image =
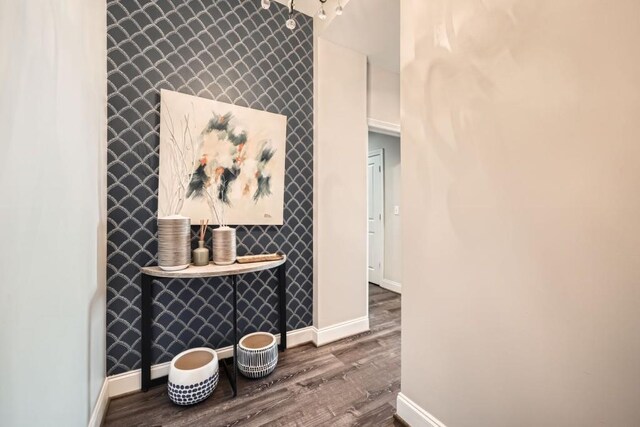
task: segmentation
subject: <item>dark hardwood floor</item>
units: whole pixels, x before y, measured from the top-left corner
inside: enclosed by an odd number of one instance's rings
[[[238,381],[239,393],[237,398],[231,398],[231,390],[222,368],[220,382],[212,396],[204,402],[191,407],[176,406],[169,401],[165,386],[158,386],[145,393],[138,393],[115,399],[110,402],[105,422],[106,426],[373,426],[400,426],[393,418],[396,397],[400,387],[400,296],[370,284],[370,331],[318,348],[310,344],[289,349],[281,354],[276,372],[261,380],[250,380],[240,377]]]

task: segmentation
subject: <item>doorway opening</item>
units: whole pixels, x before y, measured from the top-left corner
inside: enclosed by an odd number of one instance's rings
[[[401,293],[401,204],[401,147],[399,135],[370,129],[368,136],[367,182],[368,210],[368,278],[369,283],[397,293]]]

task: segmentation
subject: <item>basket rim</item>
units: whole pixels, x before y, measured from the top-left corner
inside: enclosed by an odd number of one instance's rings
[[[217,352],[213,349],[205,347],[198,347],[196,348],[188,349],[180,353],[173,358],[170,363],[170,368],[176,371],[183,372],[192,372],[200,370],[211,364],[215,364],[217,367],[218,357]],[[208,352],[213,355],[213,359],[207,364],[195,369],[186,370],[177,368],[175,364],[179,358],[185,355],[197,351],[201,351]]]
[[[238,345],[242,350],[250,352],[262,351],[270,348],[277,344],[276,338],[273,334],[266,332],[255,332],[246,335],[241,338]],[[271,342],[263,347],[257,348],[248,348],[243,345],[244,340],[248,338],[257,335],[267,335],[271,338]]]

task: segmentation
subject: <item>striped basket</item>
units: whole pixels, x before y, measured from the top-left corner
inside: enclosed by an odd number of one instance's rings
[[[249,378],[260,378],[268,375],[275,370],[278,360],[278,351],[276,338],[273,334],[261,332],[257,332],[244,336],[240,341],[238,347],[238,368],[243,375]]]

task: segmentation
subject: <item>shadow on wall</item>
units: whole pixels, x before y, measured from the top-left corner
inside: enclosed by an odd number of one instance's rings
[[[544,425],[551,418],[556,425],[594,425],[605,421],[609,425],[638,425],[640,412],[633,396],[640,394],[639,331],[640,275],[635,254],[640,243],[638,183],[640,179],[639,113],[640,55],[635,42],[640,39],[640,28],[634,22],[640,11],[639,2],[561,1],[504,1],[496,2],[403,0],[403,67],[402,71],[403,149],[403,192],[414,205],[404,215],[402,392],[447,425],[506,426],[523,424]]]
[[[482,4],[464,6],[469,15],[459,16],[449,2],[435,2],[428,13],[434,13],[435,34],[426,35],[417,43],[417,51],[429,46],[429,51],[438,53],[426,68],[414,68],[424,82],[423,91],[416,91],[417,95],[424,97],[423,124],[422,129],[428,137],[443,166],[447,168],[455,179],[449,187],[449,215],[458,235],[465,240],[475,241],[490,238],[495,239],[508,238],[508,232],[501,236],[487,232],[494,227],[475,227],[479,223],[489,223],[507,230],[512,225],[503,223],[496,211],[501,200],[487,200],[482,195],[486,193],[487,188],[500,183],[498,175],[503,171],[486,166],[493,160],[485,156],[499,156],[505,149],[504,142],[495,124],[500,120],[491,106],[500,89],[491,74],[493,65],[505,68],[507,74],[517,75],[520,71],[518,48],[523,39],[532,29],[526,27],[527,21],[515,22],[519,12],[529,16],[537,10],[533,2],[519,1],[507,1],[505,8],[491,8]],[[475,147],[480,141],[488,142],[491,146]],[[469,224],[466,218],[470,215],[477,220]],[[487,69],[480,64],[490,64]],[[462,208],[461,200],[467,201]]]

